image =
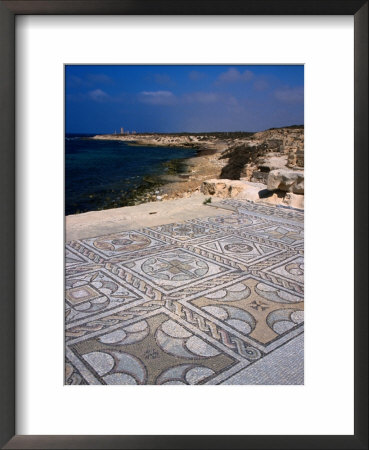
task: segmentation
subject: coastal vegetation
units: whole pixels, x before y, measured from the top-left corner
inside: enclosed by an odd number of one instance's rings
[[[120,141],[126,145],[133,145],[146,150],[151,147],[179,150],[189,148],[196,153],[191,157],[173,158],[160,164],[162,169],[158,173],[145,175],[139,184],[132,189],[123,191],[119,194],[113,191],[106,194],[98,209],[107,209],[133,205],[153,201],[160,201],[175,198],[188,197],[197,192],[218,196],[248,195],[253,198],[299,205],[303,205],[303,182],[304,156],[304,125],[293,125],[287,127],[270,129],[260,132],[242,132],[166,133],[156,133],[99,135],[89,138],[98,141]],[[268,191],[268,178],[277,170],[287,172],[274,177],[273,191]],[[211,197],[206,197],[204,204],[211,203]],[[286,182],[286,177],[292,179]]]

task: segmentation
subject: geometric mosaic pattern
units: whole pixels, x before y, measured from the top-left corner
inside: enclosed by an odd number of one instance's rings
[[[68,242],[66,248],[65,337],[66,345],[65,384],[159,384],[303,384],[304,247],[303,212],[294,209],[256,204],[248,201],[224,200],[220,206],[234,211],[230,215],[205,218]]]

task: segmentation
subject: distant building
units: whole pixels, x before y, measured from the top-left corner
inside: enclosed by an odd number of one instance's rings
[[[124,134],[124,129],[122,126],[120,129],[120,134]]]

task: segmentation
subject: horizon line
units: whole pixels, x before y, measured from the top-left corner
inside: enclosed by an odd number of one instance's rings
[[[291,124],[293,125],[288,125],[272,127],[267,128],[263,130],[254,131],[246,130],[239,130],[231,131],[227,130],[217,131],[213,130],[207,131],[165,131],[167,132],[159,131],[135,131],[135,133],[123,133],[123,135],[146,134],[199,134],[222,133],[254,133],[276,129],[287,128],[304,128],[304,124]],[[106,132],[99,132],[93,131],[95,132],[69,131],[65,131],[65,134],[115,134],[119,135],[122,133]]]

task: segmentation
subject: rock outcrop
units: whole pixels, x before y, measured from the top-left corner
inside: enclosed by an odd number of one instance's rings
[[[228,198],[232,198],[237,196],[243,191],[245,187],[244,182],[236,180],[220,179],[211,179],[203,182],[201,186],[201,192],[206,195],[213,195],[217,197]]]
[[[301,171],[292,171],[280,169],[276,170],[273,170],[269,173],[267,181],[267,190],[272,191],[279,190],[296,194],[304,194],[304,173]]]
[[[290,192],[286,192],[281,190],[273,191],[268,190],[265,184],[251,182],[244,180],[239,181],[235,180],[220,179],[211,179],[203,182],[201,186],[201,191],[204,195],[208,195],[223,198],[231,198],[244,199],[256,202],[262,202],[274,205],[284,205],[304,209],[304,196]]]
[[[304,195],[304,126],[293,126],[281,128],[274,128],[256,133],[238,132],[196,133],[192,134],[182,133],[162,134],[158,133],[127,135],[105,135],[95,136],[94,139],[111,140],[120,140],[128,143],[146,146],[185,147],[197,149],[197,156],[187,161],[188,174],[175,175],[181,180],[176,181],[172,179],[161,190],[159,194],[155,193],[154,200],[160,201],[166,194],[168,198],[187,197],[191,192],[199,190],[205,195],[223,198],[241,198],[257,202],[261,201],[273,204],[282,204],[297,207],[303,207]]]

